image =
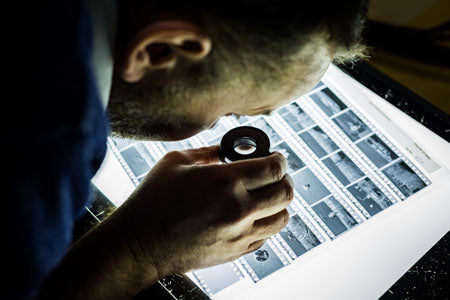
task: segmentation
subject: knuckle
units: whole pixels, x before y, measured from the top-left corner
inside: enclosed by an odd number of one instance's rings
[[[231,193],[235,192],[240,184],[241,181],[238,176],[230,172],[224,172],[220,177],[216,178],[217,184],[217,185],[222,191],[227,193]]]
[[[256,241],[252,243],[248,246],[248,250],[246,251],[252,252],[257,250],[262,247],[265,241],[266,240],[258,240],[260,241]]]
[[[289,220],[289,213],[285,208],[284,210],[279,212],[277,216],[277,218],[272,225],[269,231],[270,236],[275,234],[279,232],[283,227],[285,227]]]
[[[237,210],[237,221],[241,221],[247,219],[251,213],[251,209],[242,201],[238,201]]]
[[[246,218],[250,213],[249,201],[247,201],[248,193],[243,186],[241,178],[234,173],[222,168],[214,168],[213,172],[209,172],[205,177],[208,182],[208,190],[219,198],[222,199],[220,213],[224,222],[230,225],[237,223]]]
[[[273,158],[279,165],[279,167],[281,171],[282,175],[284,175],[286,173],[288,164],[287,158],[279,152],[275,152],[273,156]]]
[[[289,220],[289,213],[287,209],[284,209],[281,214],[280,221],[280,229],[287,225],[287,224]]]
[[[185,154],[183,152],[179,151],[170,151],[164,155],[164,158],[168,160],[174,160],[176,161],[184,158],[185,156]]]
[[[280,181],[282,178],[284,174],[283,173],[281,165],[279,160],[275,159],[271,159],[273,160],[270,160],[270,164],[268,165],[269,171],[271,175],[276,181]]]
[[[291,202],[293,200],[294,196],[294,188],[292,180],[289,175],[287,175],[285,176],[284,185],[285,191],[285,195],[287,202]]]
[[[237,197],[233,195],[231,195],[228,200],[228,212],[229,219],[232,223],[236,223],[240,222],[245,219],[249,216],[250,212],[249,208]]]
[[[207,181],[210,188],[214,190],[217,194],[228,195],[232,194],[235,190],[239,182],[239,180],[233,173],[223,169],[221,166],[214,166],[211,168],[201,168],[204,172],[202,177]]]

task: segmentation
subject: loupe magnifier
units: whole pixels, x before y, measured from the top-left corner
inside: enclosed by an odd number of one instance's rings
[[[237,127],[227,132],[222,138],[220,146],[220,157],[223,163],[228,163],[240,160],[262,157],[269,156],[270,140],[265,132],[257,128],[249,126],[243,126],[241,127]]]

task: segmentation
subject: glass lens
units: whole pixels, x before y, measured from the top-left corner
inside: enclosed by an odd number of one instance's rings
[[[249,137],[238,137],[234,142],[233,146],[235,151],[240,154],[243,155],[248,155],[256,151],[257,147],[256,141]]]

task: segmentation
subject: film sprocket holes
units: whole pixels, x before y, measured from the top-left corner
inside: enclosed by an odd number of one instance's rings
[[[353,102],[346,98],[327,81],[310,95],[297,100],[276,111],[272,117],[241,117],[238,121],[227,117],[222,119],[215,129],[202,132],[199,136],[185,141],[171,142],[143,142],[109,139],[108,145],[136,187],[151,168],[167,151],[215,145],[220,143],[223,134],[235,126],[251,125],[234,129],[227,134],[231,151],[240,153],[238,160],[227,157],[226,162],[257,157],[261,150],[266,149],[261,156],[269,155],[269,141],[275,151],[279,151],[288,158],[288,173],[294,179],[295,199],[288,208],[291,217],[288,225],[278,234],[268,240],[259,251],[250,253],[234,262],[193,272],[193,280],[208,295],[214,295],[242,280],[250,279],[255,283],[282,268],[313,248],[336,238],[386,209],[405,199],[431,184],[430,180],[395,146],[364,115],[353,106]],[[259,139],[247,132],[243,134],[240,128],[247,128],[261,132],[267,142],[267,147],[260,147]]]
[[[269,155],[270,143],[268,136],[265,132],[257,128],[249,126],[244,126],[240,127],[237,127],[227,132],[222,138],[220,146],[220,154],[221,160],[225,163],[246,159],[264,157]]]

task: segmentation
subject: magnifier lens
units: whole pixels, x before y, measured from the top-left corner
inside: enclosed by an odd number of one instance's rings
[[[270,150],[270,141],[266,133],[264,133],[261,129],[249,126],[242,126],[240,127],[236,127],[227,132],[222,138],[220,145],[220,150],[219,154],[222,162],[227,163],[242,160],[263,157],[270,155],[269,148]]]
[[[256,151],[257,147],[257,144],[255,140],[249,137],[240,137],[235,140],[233,144],[234,151],[242,155],[247,155],[251,154]]]

